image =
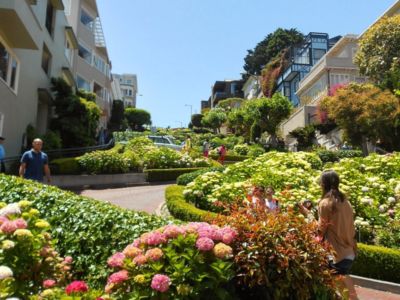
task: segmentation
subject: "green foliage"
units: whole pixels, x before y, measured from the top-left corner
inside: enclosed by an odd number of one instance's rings
[[[248,156],[253,157],[257,157],[265,153],[265,149],[260,145],[258,144],[254,144],[249,146]]]
[[[237,144],[239,145],[235,145],[233,149],[234,152],[239,155],[246,156],[248,154],[249,150],[249,146],[246,144]]]
[[[74,260],[73,266],[74,278],[84,278],[98,287],[103,287],[108,272],[106,265],[107,258],[117,249],[121,249],[141,234],[164,225],[169,220],[161,219],[155,216],[119,208],[111,204],[79,196],[73,193],[64,191],[54,187],[10,176],[0,175],[0,199],[7,203],[14,203],[28,198],[41,213],[41,217],[45,218],[51,225],[52,235],[56,242],[56,247],[62,256],[72,256]]]
[[[257,142],[260,138],[262,133],[260,125],[256,122],[255,121],[251,127],[250,132],[250,140],[253,142]]]
[[[361,150],[340,150],[336,151],[324,150],[317,150],[316,153],[319,157],[323,163],[332,162],[336,162],[343,158],[349,158],[362,157],[363,155]]]
[[[61,137],[62,143],[64,148],[73,147],[81,147],[90,146],[95,144],[96,131],[98,126],[101,113],[101,110],[95,102],[96,98],[94,94],[83,92],[81,91],[74,95],[70,86],[61,78],[56,79],[52,78],[52,89],[55,93],[55,97],[54,104],[56,117],[51,122],[50,128],[54,131],[59,132]]]
[[[260,75],[263,67],[274,58],[282,51],[287,48],[293,45],[301,43],[305,39],[302,33],[295,29],[286,29],[278,28],[272,33],[268,34],[266,38],[262,41],[257,44],[254,50],[248,50],[248,55],[244,58],[245,62],[244,67],[243,67],[246,72],[245,78],[250,75]]]
[[[151,116],[149,112],[145,110],[136,108],[128,107],[127,109],[126,107],[124,114],[130,127],[133,129],[138,129],[142,127],[144,125],[150,125],[151,123]]]
[[[50,162],[50,166],[52,174],[80,174],[81,170],[79,165],[78,158],[74,157],[70,158],[61,158],[53,160]]]
[[[39,218],[39,211],[30,208],[30,201],[22,201],[17,204],[6,206],[4,202],[0,202],[0,207],[10,212],[5,215],[3,210],[2,217],[8,219],[2,221],[3,226],[19,222],[18,228],[0,231],[0,242],[1,246],[0,255],[0,266],[9,268],[12,272],[12,276],[4,278],[4,274],[1,275],[0,282],[0,298],[5,299],[9,297],[18,297],[26,299],[28,296],[41,290],[43,281],[50,278],[56,281],[58,286],[64,284],[68,279],[69,275],[66,270],[70,268],[69,263],[65,263],[64,261],[54,249],[50,234],[48,232],[50,226],[48,222]]]
[[[220,128],[227,119],[225,111],[222,109],[217,107],[217,108],[212,109],[203,117],[202,122],[203,126],[206,127],[210,128],[217,132],[219,132]]]
[[[112,110],[111,117],[109,123],[108,129],[109,129],[113,131],[124,130],[127,128],[127,121],[124,114],[124,104],[122,100],[114,100],[112,106]]]
[[[296,139],[297,141],[297,150],[302,151],[310,149],[313,145],[314,140],[316,139],[315,132],[315,127],[312,125],[308,125],[304,127],[299,127],[289,133],[289,135]]]
[[[240,162],[245,160],[249,158],[248,156],[237,155],[231,154],[227,154],[225,157],[225,162]],[[219,159],[218,158],[218,155],[216,154],[211,154],[210,157],[215,160]]]
[[[44,135],[40,135],[35,128],[35,127],[30,124],[29,124],[26,129],[26,140],[28,148],[29,150],[31,147],[32,143],[35,138],[40,138],[43,142],[43,151],[52,150],[54,150],[62,148],[62,143],[61,138],[59,133],[49,130]]]
[[[196,179],[199,176],[205,173],[215,171],[223,171],[224,169],[224,167],[212,167],[208,168],[204,168],[197,170],[193,172],[186,173],[179,176],[178,176],[176,181],[178,185],[180,185],[184,186]]]
[[[206,169],[210,169],[208,168],[170,168],[168,169],[146,169],[145,171],[146,177],[149,182],[154,182],[173,181],[175,180],[182,175],[187,173],[191,173],[195,171]]]
[[[228,98],[218,102],[217,107],[219,107],[225,110],[225,111],[229,111],[235,108],[239,108],[242,104],[244,101],[244,99],[242,98]]]
[[[400,88],[400,60],[399,56],[400,50],[400,15],[396,15],[392,17],[383,17],[375,24],[365,32],[359,42],[359,48],[355,58],[355,62],[359,66],[361,74],[363,74],[373,79],[377,83],[383,84],[383,87],[392,90]]]
[[[204,116],[201,114],[193,114],[191,117],[191,121],[192,125],[199,128],[203,126],[202,124],[202,120]]]
[[[208,211],[202,210],[187,202],[184,198],[183,193],[184,187],[180,186],[174,185],[167,187],[165,194],[165,198],[168,209],[172,216],[183,221],[205,221],[212,218],[216,216],[215,214]]]
[[[394,220],[391,220],[382,227],[378,228],[375,233],[375,243],[378,245],[390,248],[396,248],[400,250],[400,220]]]
[[[400,274],[398,271],[400,264],[400,250],[391,249],[377,246],[358,244],[357,258],[355,260],[352,269],[352,274],[370,278],[392,282],[400,283]]]

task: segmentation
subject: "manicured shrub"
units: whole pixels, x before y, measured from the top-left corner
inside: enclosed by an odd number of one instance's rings
[[[400,219],[396,220],[392,220],[386,223],[383,227],[376,229],[375,236],[375,241],[377,245],[386,247],[391,248],[395,248],[400,249]]]
[[[106,264],[107,259],[115,249],[120,249],[124,247],[134,238],[145,232],[166,224],[168,220],[159,218],[155,216],[119,208],[113,205],[84,197],[49,186],[11,176],[0,175],[0,199],[7,203],[14,203],[26,199],[32,201],[32,205],[41,212],[41,217],[46,218],[52,227],[51,234],[56,240],[56,247],[62,256],[70,256],[74,257],[73,269],[75,278],[84,278],[96,286],[103,286],[107,275]]]
[[[117,252],[109,258],[108,263],[114,273],[109,276],[105,291],[113,296],[129,299],[232,299],[232,295],[224,287],[234,276],[232,261],[232,248],[228,245],[233,243],[237,233],[229,227],[219,228],[203,222],[178,226],[174,225],[168,225],[152,232],[147,232],[127,246],[122,252]]]
[[[347,158],[362,157],[362,151],[360,150],[340,150],[336,151],[324,150],[317,150],[317,154],[320,158],[323,163],[332,162],[336,162],[343,158]]]
[[[93,174],[104,174],[125,173],[129,171],[130,167],[130,160],[123,155],[113,150],[108,150],[106,151],[96,151],[88,153],[78,158],[78,162],[81,169],[88,173]]]
[[[375,279],[393,282],[400,283],[400,275],[399,271],[400,263],[400,250],[392,249],[376,246],[362,244],[358,244],[357,256],[354,262],[352,269],[352,274]]]
[[[184,186],[188,184],[194,180],[199,176],[205,173],[215,171],[222,171],[225,169],[222,167],[211,167],[209,168],[204,168],[193,172],[187,173],[180,175],[177,179],[177,184],[180,185]]]
[[[78,158],[74,157],[70,158],[62,158],[53,160],[50,162],[50,166],[52,174],[80,174],[81,170],[78,160]]]
[[[244,156],[231,154],[227,154],[225,157],[225,162],[238,162],[243,161],[249,158],[248,156]],[[218,154],[216,154],[212,153],[210,156],[212,159],[217,160],[218,160]]]
[[[193,172],[194,171],[201,170],[204,168],[176,168],[174,169],[146,169],[145,171],[146,177],[149,182],[155,182],[172,181],[176,180],[180,175]]]
[[[254,144],[249,147],[248,156],[253,157],[257,157],[265,153],[265,149],[260,145],[258,144]]]
[[[239,144],[234,146],[233,150],[236,154],[244,156],[248,155],[249,150],[249,146],[246,144]]]
[[[183,196],[183,187],[174,185],[167,187],[165,194],[165,198],[168,209],[172,216],[183,221],[203,221],[208,220],[216,216],[215,214],[207,211],[202,210],[187,202],[186,201]]]

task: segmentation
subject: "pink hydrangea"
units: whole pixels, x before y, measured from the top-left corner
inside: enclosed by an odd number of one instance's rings
[[[88,291],[88,287],[86,283],[83,281],[75,281],[71,283],[65,288],[65,291],[68,296],[69,295],[73,294],[73,293],[86,292]]]
[[[66,264],[72,264],[73,260],[74,259],[70,256],[66,256],[64,259],[63,263]]]
[[[20,218],[18,219],[17,219],[13,221],[17,228],[18,229],[26,229],[28,226],[27,222],[24,219]]]
[[[176,237],[185,233],[185,231],[183,227],[181,227],[174,225],[167,225],[164,229],[163,234],[168,238],[176,238]]]
[[[114,268],[121,267],[123,266],[123,262],[125,258],[125,255],[123,253],[119,252],[117,252],[109,258],[107,262],[110,267]]]
[[[141,242],[140,239],[135,239],[132,244],[134,247],[139,247]]]
[[[17,228],[15,223],[12,221],[6,221],[0,226],[0,230],[5,234],[11,234],[15,232]]]
[[[201,237],[206,237],[211,239],[215,241],[220,241],[222,238],[220,231],[216,228],[209,225],[207,226],[203,226],[198,229],[198,236]]]
[[[213,249],[214,245],[214,244],[213,240],[207,237],[201,237],[197,239],[196,244],[197,249],[201,251],[209,251]]]
[[[142,254],[142,250],[139,248],[135,246],[132,245],[134,244],[129,244],[123,251],[123,253],[126,257],[133,258],[139,255],[140,254]]]
[[[0,216],[0,225],[1,225],[6,222],[10,220],[8,218],[4,216]]]
[[[56,281],[52,279],[46,279],[48,280],[44,280],[43,283],[43,287],[46,289],[52,288],[56,285]]]
[[[171,283],[170,279],[168,276],[159,274],[157,274],[152,278],[151,287],[152,289],[163,293],[167,291],[168,291],[169,287]]]
[[[167,240],[165,235],[164,234],[157,231],[154,231],[150,233],[147,238],[147,245],[153,246],[165,243]]]
[[[118,272],[117,272],[110,275],[107,281],[108,284],[118,284],[123,282],[129,279],[129,274],[127,270],[123,270]]]
[[[226,244],[230,244],[235,240],[237,236],[237,232],[233,229],[229,227],[225,227],[220,230],[222,237],[222,242]]]
[[[145,264],[147,261],[147,259],[145,255],[141,254],[137,256],[133,259],[133,261],[135,264],[140,266]]]
[[[163,255],[163,251],[159,248],[152,248],[154,249],[149,249],[145,254],[146,258],[153,261],[158,261]]]

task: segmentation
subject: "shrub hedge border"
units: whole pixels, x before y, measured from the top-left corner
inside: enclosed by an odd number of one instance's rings
[[[235,155],[231,155],[229,154],[225,156],[225,161],[226,161],[236,162],[243,161],[250,158],[250,156]],[[215,160],[218,160],[219,156],[215,154],[211,154],[210,157],[211,158]]]
[[[194,168],[183,168],[161,169],[148,169],[144,170],[145,175],[146,173],[146,178],[148,182],[158,182],[171,181],[175,181],[180,175],[192,172],[199,170],[204,169],[204,167],[196,167]]]
[[[192,221],[205,221],[217,215],[214,213],[210,212],[200,209],[189,203],[184,199],[183,194],[184,186],[173,185],[166,188],[165,197],[167,207],[169,211],[172,216],[183,221],[191,222]]]
[[[391,282],[400,283],[400,250],[377,246],[363,244],[359,243],[358,248],[357,257],[352,268],[352,274],[364,277],[387,281]],[[216,215],[216,214],[197,208],[193,205],[185,201],[183,194],[184,186],[173,185],[166,188],[165,196],[167,207],[172,216],[183,221],[206,221]]]

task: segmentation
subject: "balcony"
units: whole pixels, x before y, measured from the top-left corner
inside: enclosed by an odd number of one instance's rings
[[[13,48],[17,48],[37,50],[38,47],[32,37],[40,35],[40,26],[32,10],[28,1],[2,0],[0,3],[0,32],[12,49]]]

